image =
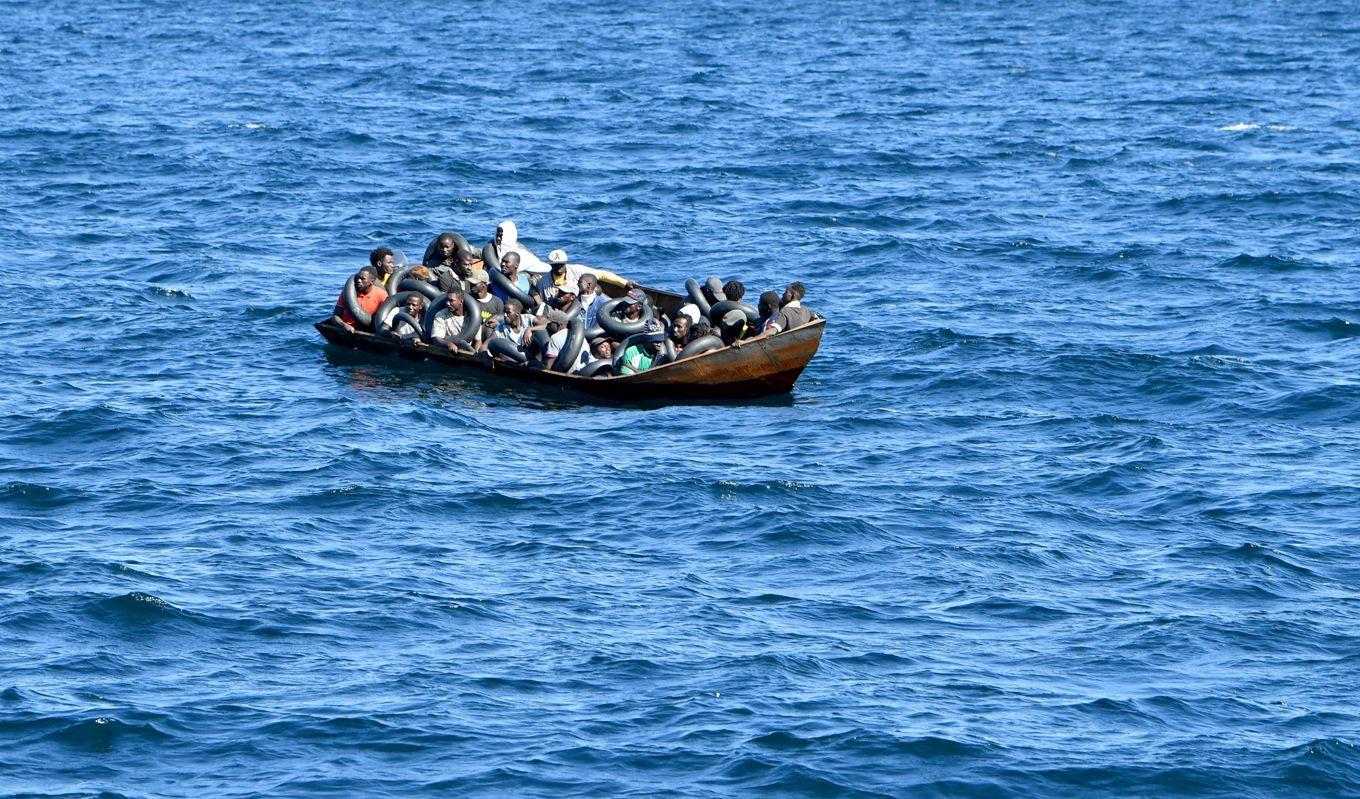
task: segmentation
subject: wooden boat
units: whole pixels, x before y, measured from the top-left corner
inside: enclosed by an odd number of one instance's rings
[[[734,399],[787,394],[817,351],[826,322],[818,318],[802,326],[738,347],[730,346],[646,370],[637,374],[588,378],[533,368],[480,354],[456,353],[422,344],[402,344],[390,338],[363,331],[349,332],[328,318],[314,325],[329,344],[410,359],[422,360],[464,370],[471,374],[489,373],[557,389],[582,392],[618,400],[667,399]],[[660,309],[673,316],[686,299],[679,294],[640,286]],[[622,293],[616,286],[601,286],[610,296]]]

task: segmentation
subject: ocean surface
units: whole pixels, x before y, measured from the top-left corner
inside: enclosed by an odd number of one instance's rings
[[[0,2],[0,268],[12,303],[0,332],[0,797],[1339,797],[1360,795],[1360,31],[1354,7],[1322,3],[757,3],[86,3]],[[711,274],[744,280],[752,294],[800,279],[828,325],[821,349],[790,396],[754,402],[626,406],[476,380],[327,347],[313,328],[372,247],[390,243],[416,258],[441,229],[484,243],[501,219],[515,219],[527,244],[670,289]]]

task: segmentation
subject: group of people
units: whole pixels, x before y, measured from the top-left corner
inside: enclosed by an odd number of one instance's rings
[[[757,310],[742,303],[746,287],[736,279],[720,285],[715,279],[691,289],[686,302],[668,312],[656,306],[637,284],[607,270],[571,263],[562,248],[553,250],[544,263],[519,241],[514,222],[504,221],[478,256],[461,236],[444,232],[431,244],[421,264],[408,269],[398,264],[393,249],[381,246],[370,253],[369,264],[353,276],[353,301],[371,320],[373,332],[421,346],[509,359],[539,367],[592,376],[637,373],[674,359],[725,346],[737,347],[805,324],[818,317],[802,305],[804,285],[791,282],[783,292],[762,292]],[[332,322],[352,332],[361,326],[346,299],[348,286],[335,305]],[[387,299],[405,286],[408,292],[399,307],[389,302],[382,318],[376,318]],[[602,283],[616,287],[622,296],[606,310],[611,298],[601,290]],[[582,333],[573,341],[569,334],[577,317]],[[425,318],[431,306],[439,306],[426,330]]]

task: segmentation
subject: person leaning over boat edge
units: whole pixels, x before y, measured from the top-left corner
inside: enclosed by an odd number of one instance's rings
[[[387,298],[388,294],[383,287],[376,284],[376,270],[371,267],[363,267],[353,276],[356,297],[361,308],[371,316]],[[344,303],[344,292],[343,289],[333,312],[332,321],[351,333],[355,333],[357,322]]]

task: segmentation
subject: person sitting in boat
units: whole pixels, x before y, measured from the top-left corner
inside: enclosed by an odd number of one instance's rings
[[[544,351],[544,364],[552,364],[561,352],[569,335],[568,315],[564,311],[558,310],[549,311],[547,329],[550,334]],[[571,365],[567,372],[576,372],[587,363],[589,354],[583,346],[578,356],[577,362]]]
[[[532,282],[528,276],[521,274],[519,270],[520,262],[520,256],[514,252],[510,252],[503,255],[499,268],[502,273],[512,285],[516,286],[519,290],[527,295],[531,292]],[[491,292],[504,302],[512,298],[497,285],[492,285]]]
[[[446,293],[446,306],[435,315],[431,328],[431,344],[443,347],[451,351],[471,352],[476,350],[476,343],[460,342],[454,340],[462,330],[465,322],[463,295],[460,291],[451,291]]]
[[[660,322],[653,319],[646,322],[643,329],[643,333],[636,338],[634,343],[625,350],[619,366],[619,373],[624,375],[639,373],[652,367],[660,353],[665,334]]]
[[[388,247],[384,246],[374,249],[369,256],[370,265],[375,270],[378,284],[385,288],[389,288],[387,284],[395,269],[395,258],[393,250]]]
[[[411,342],[420,340],[420,332],[419,327],[396,317],[403,313],[418,323],[423,319],[426,308],[426,302],[422,296],[416,294],[407,298],[400,310],[393,308],[387,319],[382,320],[381,329],[386,333],[404,342]]]
[[[773,312],[766,298],[775,292],[765,292],[761,297],[760,312],[762,316],[762,325],[760,330],[747,341],[753,341],[765,338],[806,324],[818,318],[816,314],[801,305],[801,301],[805,295],[805,288],[801,282],[793,282],[788,285],[779,300],[778,310]],[[736,346],[741,347],[743,342],[737,340]]]
[[[593,359],[611,359],[614,353],[615,343],[611,339],[602,336],[593,340],[590,344],[589,350]]]
[[[692,330],[692,321],[687,315],[678,314],[667,329],[667,335],[677,352],[689,343]]]
[[[518,239],[518,232],[515,223],[511,220],[504,220],[498,226],[492,243],[494,253],[503,260],[505,255],[513,252],[519,256],[521,270],[536,275],[548,272],[550,268]]]
[[[540,295],[547,300],[554,290],[559,290],[563,287],[579,288],[579,280],[582,275],[593,275],[597,280],[631,289],[637,284],[607,270],[569,263],[567,253],[561,249],[555,249],[549,255],[550,271],[539,279],[537,287]]]
[[[363,267],[353,277],[355,293],[360,307],[369,314],[373,314],[387,297],[387,291],[376,283],[377,277],[376,270],[371,267]],[[357,321],[347,308],[344,301],[343,290],[333,312],[332,321],[339,325],[351,333],[355,332]]]
[[[765,291],[760,295],[757,308],[760,318],[757,327],[758,333],[765,333],[779,312],[780,308],[781,297],[779,293],[774,291]]]
[[[518,347],[524,347],[531,328],[528,317],[519,300],[512,298],[504,302],[503,316],[493,332],[493,337],[507,339]]]
[[[503,301],[489,291],[489,275],[483,270],[476,270],[469,275],[470,292],[481,306],[483,320],[496,319],[499,323],[499,318],[502,314],[504,309]]]
[[[462,250],[458,250],[454,253],[452,265],[439,265],[431,269],[432,280],[441,291],[459,290],[463,289],[470,275],[480,267],[481,259],[475,257],[472,253]]]
[[[584,326],[588,329],[597,326],[599,308],[609,299],[599,290],[597,278],[590,274],[582,274],[578,281],[579,292],[576,298],[581,304]]]

